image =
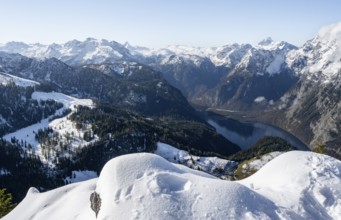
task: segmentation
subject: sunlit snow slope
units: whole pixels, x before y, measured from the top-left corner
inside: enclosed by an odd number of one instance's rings
[[[16,86],[25,87],[33,87],[37,85],[39,85],[39,83],[34,81],[22,78],[9,74],[2,72],[0,72],[0,85],[7,85],[11,83],[15,84]]]
[[[271,161],[253,176],[240,182],[231,182],[218,179],[198,171],[191,170],[183,166],[173,164],[156,155],[143,153],[118,157],[108,162],[104,167],[99,178],[81,183],[73,184],[44,193],[39,193],[34,189],[30,189],[26,197],[5,219],[45,219],[96,219],[95,214],[90,207],[90,194],[95,191],[101,196],[101,204],[97,219],[222,219],[336,219],[341,216],[341,162],[330,157],[310,152],[301,152],[296,151],[283,154]]]
[[[5,140],[10,141],[12,137],[25,142],[32,145],[42,160],[46,160],[42,155],[40,145],[36,139],[35,136],[39,129],[46,129],[49,127],[55,131],[62,135],[69,134],[73,133],[74,138],[72,144],[74,147],[79,146],[83,146],[88,143],[84,140],[76,137],[82,137],[83,135],[82,131],[76,129],[74,123],[68,119],[68,116],[72,114],[76,110],[76,106],[82,105],[83,106],[93,107],[95,105],[91,99],[80,99],[60,93],[54,92],[33,92],[32,99],[45,101],[49,100],[53,100],[63,104],[62,108],[56,111],[55,115],[48,115],[39,122],[35,124],[29,126],[8,134],[3,137]],[[64,117],[60,117],[66,109],[70,109],[72,111]],[[59,118],[53,120],[57,115]]]

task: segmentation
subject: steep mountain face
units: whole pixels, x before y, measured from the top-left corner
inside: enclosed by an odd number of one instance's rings
[[[41,83],[41,87],[49,87],[49,89],[84,98],[92,98],[99,101],[113,104],[137,110],[150,115],[165,115],[169,114],[182,117],[195,118],[195,114],[193,109],[179,91],[164,81],[159,73],[144,65],[126,62],[107,65],[94,65],[79,67],[72,67],[54,58],[39,60],[29,58],[16,54],[4,54],[0,60],[2,71],[25,78],[33,79]]]
[[[341,89],[340,85],[341,71],[341,64],[340,59],[341,43],[340,39],[341,33],[341,23],[322,28],[319,33],[313,40],[309,41],[300,49],[291,51],[287,57],[287,62],[291,68],[301,78],[294,90],[282,97],[282,101],[280,107],[284,107],[286,111],[286,117],[291,120],[286,127],[308,134],[300,136],[307,138],[305,141],[314,147],[321,143],[326,143],[326,151],[331,155],[341,158],[340,144],[341,100]]]
[[[229,106],[238,109],[250,108],[258,97],[265,99],[272,102],[278,100],[298,79],[288,67],[285,61],[286,54],[291,50],[297,48],[292,45],[285,42],[275,42],[268,38],[255,46],[234,44],[216,48],[198,48],[182,46],[172,46],[165,49],[155,50],[149,50],[145,48],[140,48],[128,47],[137,58],[142,62],[152,66],[162,72],[165,78],[173,85],[181,90],[192,103],[210,107],[217,106]]]
[[[339,76],[334,76],[335,81],[333,83],[329,82],[330,83],[315,82],[302,77],[296,86],[294,90],[283,96],[277,108],[281,109],[288,120],[281,122],[277,121],[278,124],[288,129],[292,132],[294,132],[305,142],[309,144],[313,147],[315,147],[319,144],[338,139],[341,130],[339,126],[340,118],[340,83]]]
[[[287,58],[287,62],[290,66],[296,72],[302,74],[307,74],[310,78],[317,77],[318,80],[325,81],[337,74],[340,69],[341,65],[341,51],[340,53],[341,41],[340,39],[341,35],[341,23],[337,23],[321,28],[316,37],[306,43],[300,48],[292,51],[288,54]]]
[[[224,107],[237,110],[249,110],[253,107],[259,107],[259,103],[273,104],[297,82],[298,78],[288,67],[285,62],[285,57],[286,53],[296,47],[284,42],[273,42],[270,38],[261,42],[254,47],[250,46],[244,55],[234,67],[225,74],[213,88],[195,96],[190,99],[193,102],[200,105],[212,107]]]
[[[195,60],[189,59],[181,56],[175,55],[170,56],[160,64],[153,64],[156,69],[160,70],[163,74],[164,78],[174,86],[179,89],[190,99],[197,94],[207,90],[214,87],[218,83],[220,79],[225,73],[227,69],[226,67],[217,68],[208,58],[204,58],[198,57]]]
[[[291,50],[295,49],[296,47],[285,42],[274,42],[270,37],[254,46],[234,44],[216,48],[200,48],[181,46],[171,46],[164,49],[156,50],[151,50],[144,48],[128,46],[132,54],[136,56],[139,61],[152,66],[162,72],[166,80],[176,87],[180,89],[184,94],[192,103],[209,107],[219,107],[226,106],[233,109],[242,110],[248,109],[260,101],[264,100],[272,103],[276,101],[295,84],[298,78],[288,67],[285,61],[286,54]]]
[[[180,89],[187,98],[192,101],[193,97],[200,96],[208,90],[214,88],[219,82],[224,75],[236,65],[247,50],[252,45],[242,45],[234,44],[216,48],[200,48],[184,46],[170,46],[166,48],[156,50],[130,46],[128,47],[140,62],[145,63],[162,72],[165,79],[171,83],[174,86]]]

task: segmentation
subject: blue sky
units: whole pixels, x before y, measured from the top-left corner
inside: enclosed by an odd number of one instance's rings
[[[88,37],[102,38],[117,41],[121,43],[128,41],[132,44],[153,47],[160,47],[175,44],[180,44],[198,46],[217,46],[232,43],[256,43],[269,36],[276,40],[284,40],[299,46],[313,37],[321,26],[341,21],[341,1],[337,0],[206,0],[74,0],[58,0],[53,1],[41,0],[0,0],[0,43],[15,41],[50,43],[54,42],[59,43],[74,39],[83,40]]]

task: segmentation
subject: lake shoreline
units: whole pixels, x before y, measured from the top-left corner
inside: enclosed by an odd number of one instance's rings
[[[267,136],[279,137],[284,139],[299,150],[310,151],[309,147],[302,141],[296,136],[288,131],[278,127],[271,124],[264,123],[260,121],[256,120],[252,120],[247,117],[243,117],[242,121],[239,117],[232,117],[237,113],[232,111],[232,114],[226,115],[227,114],[222,115],[215,112],[209,111],[200,111],[203,118],[206,122],[216,129],[217,132],[226,138],[230,141],[238,145],[242,150],[250,147],[254,144],[259,140]]]

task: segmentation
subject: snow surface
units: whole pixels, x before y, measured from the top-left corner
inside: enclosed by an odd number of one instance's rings
[[[80,99],[70,96],[63,94],[64,93],[52,92],[48,93],[44,92],[34,92],[32,95],[32,99],[41,100],[45,100],[43,101],[49,100],[53,100],[57,102],[59,102],[63,104],[65,108],[70,108],[73,110],[75,110],[75,106],[79,105],[92,107],[94,105],[92,100],[90,99]]]
[[[69,220],[76,219],[81,220],[96,219],[95,214],[90,208],[90,194],[95,190],[97,178],[86,182],[70,184],[65,186],[45,193],[41,193],[35,188],[30,188],[24,200],[9,214],[1,220],[19,220],[23,219],[42,220]]]
[[[267,68],[266,70],[270,75],[275,74],[280,72],[281,68],[285,61],[285,59],[283,55],[284,54],[278,54],[280,55],[276,55],[274,59]]]
[[[22,78],[12,75],[5,73],[0,73],[0,84],[3,85],[8,85],[9,83],[13,83],[18,86],[21,87],[33,87],[40,84],[40,83],[30,80]]]
[[[290,209],[299,216],[303,217],[303,219],[339,219],[341,215],[341,162],[331,157],[310,152],[303,152],[294,151],[285,153],[272,160],[268,163],[259,171],[245,180],[239,182],[252,188],[257,192],[261,194],[266,198],[273,201],[278,206],[285,207]]]
[[[258,97],[254,100],[254,102],[259,103],[267,100],[266,99],[264,96],[260,96]]]
[[[0,115],[0,125],[5,124],[7,123],[6,118],[5,120],[1,114]]]
[[[97,219],[160,219],[164,220],[173,219],[338,219],[341,215],[341,162],[331,157],[310,152],[291,151],[278,156],[267,164],[254,175],[244,180],[233,182],[221,180],[202,172],[196,171],[180,165],[173,164],[156,155],[144,153],[125,155],[113,159],[104,166],[99,178],[80,183],[72,184],[44,193],[40,193],[32,187],[25,198],[13,211],[3,218],[4,220],[21,219],[50,220],[59,219],[80,219],[85,220],[96,219],[95,214],[90,207],[90,195],[95,191],[100,195],[101,204]]]
[[[5,175],[9,175],[12,173],[6,169],[2,168],[0,170],[0,176]]]

